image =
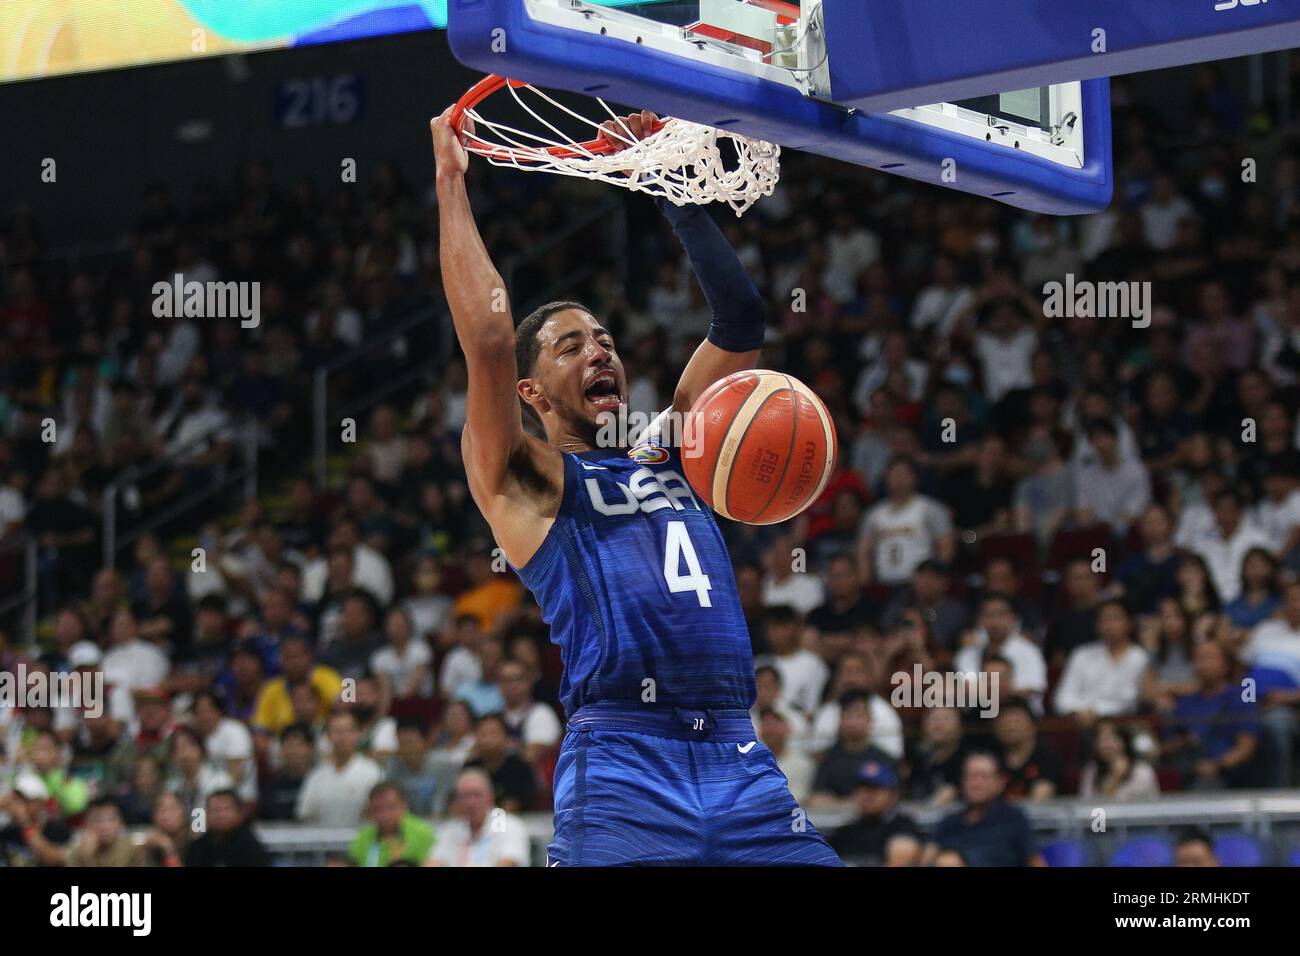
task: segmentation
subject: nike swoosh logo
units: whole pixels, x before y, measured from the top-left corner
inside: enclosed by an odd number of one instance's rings
[[[742,754],[746,754],[750,752],[755,745],[757,741],[752,741],[742,746],[738,744],[737,747],[738,751]]]

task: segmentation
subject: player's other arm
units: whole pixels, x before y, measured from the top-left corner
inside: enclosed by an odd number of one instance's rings
[[[718,380],[732,373],[756,367],[764,335],[765,308],[762,297],[745,268],[718,226],[704,209],[698,206],[678,207],[661,197],[657,203],[681,242],[710,309],[712,318],[708,334],[687,364],[675,391],[673,407],[679,411],[687,411],[703,391]]]

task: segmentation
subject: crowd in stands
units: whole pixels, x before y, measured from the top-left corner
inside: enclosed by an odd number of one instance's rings
[[[764,365],[795,373],[822,396],[837,423],[841,460],[822,498],[795,522],[764,528],[724,523],[757,662],[756,728],[806,807],[850,814],[831,840],[847,859],[904,865],[1040,862],[1021,804],[1075,794],[1096,802],[1157,799],[1162,793],[1295,786],[1300,677],[1300,149],[1280,131],[1247,130],[1227,87],[1214,87],[1180,140],[1122,96],[1116,102],[1117,197],[1108,212],[1076,219],[1043,218],[991,201],[791,154],[778,193],[723,227],[770,304]],[[432,199],[385,162],[358,186],[282,181],[266,162],[249,162],[235,181],[202,186],[183,199],[152,189],[120,254],[77,260],[48,253],[42,223],[22,208],[0,217],[0,591],[16,590],[23,568],[14,541],[37,542],[40,628],[30,644],[17,616],[0,622],[0,672],[103,674],[104,707],[0,707],[0,864],[199,865],[269,863],[253,823],[291,822],[357,831],[342,865],[529,865],[525,814],[546,811],[564,717],[558,702],[559,658],[536,606],[503,562],[468,494],[459,455],[467,375],[456,355],[443,356],[424,387],[364,411],[340,481],[320,488],[307,468],[312,372],[396,325],[414,304],[441,302]],[[631,271],[600,261],[574,290],[616,335],[635,412],[659,410],[710,318],[673,236],[647,199],[627,199]],[[591,187],[474,166],[474,206],[494,257],[538,248],[578,203],[609,198]],[[261,322],[155,316],[153,285],[178,273],[187,280],[260,281]],[[1147,315],[1044,314],[1044,285],[1077,282],[1151,283]],[[153,529],[147,519],[235,467],[240,430],[252,426],[261,455],[261,496],[228,495]],[[352,396],[435,346],[418,333],[358,364],[340,386]],[[592,252],[562,245],[520,272],[519,302]],[[117,482],[115,523],[132,541],[108,567],[103,558],[104,489]],[[954,811],[926,833],[897,809],[903,799]],[[930,674],[973,693],[966,703],[922,701]],[[1243,180],[1240,156],[1257,157],[1258,179]]]

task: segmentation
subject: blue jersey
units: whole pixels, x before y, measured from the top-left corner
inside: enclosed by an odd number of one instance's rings
[[[751,645],[736,586],[731,561],[713,514],[687,484],[676,448],[644,443],[630,452],[604,450],[563,454],[564,484],[560,511],[540,548],[518,575],[537,600],[565,664],[560,697],[568,716],[584,705],[602,701],[653,703],[683,707],[750,708],[755,694]]]

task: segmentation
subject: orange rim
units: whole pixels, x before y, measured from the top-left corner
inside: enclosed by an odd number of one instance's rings
[[[613,152],[622,146],[599,137],[570,146],[555,146],[534,148],[499,145],[484,145],[468,147],[474,153],[490,158],[510,159],[526,162],[536,162],[547,156],[560,159],[579,157],[589,154],[601,155]],[[494,74],[486,76],[471,87],[454,105],[448,122],[458,134],[462,133],[467,111],[475,108],[488,97],[509,85],[514,88],[528,87],[526,83]],[[664,120],[659,120],[649,132],[658,132],[665,126]]]

